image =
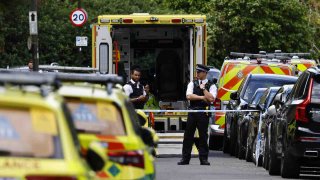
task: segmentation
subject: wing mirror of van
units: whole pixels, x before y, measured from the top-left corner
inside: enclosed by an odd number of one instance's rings
[[[148,118],[146,114],[141,110],[136,110],[138,117],[139,125],[141,126],[145,126],[147,124]]]
[[[86,160],[88,164],[91,168],[92,170],[97,171],[101,171],[105,165],[108,160],[107,154],[106,152],[106,148],[105,148],[100,144],[102,143],[96,142],[91,142],[88,148],[87,154],[86,156]]]
[[[276,115],[276,110],[275,105],[270,106],[267,110],[267,114],[270,116],[272,116]]]
[[[234,100],[238,100],[239,98],[236,90],[234,93],[233,91],[230,95],[230,99]]]
[[[152,133],[149,129],[145,127],[141,127],[140,131],[141,133],[141,138],[146,145],[150,147],[155,147],[156,145],[155,141],[154,143],[154,138]]]

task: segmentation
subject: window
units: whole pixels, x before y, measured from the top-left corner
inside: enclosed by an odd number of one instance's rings
[[[129,114],[133,127],[137,135],[140,135],[140,130],[139,119],[137,114],[131,102],[127,101],[125,104],[125,106]]]
[[[109,56],[109,44],[107,43],[101,43],[99,47],[99,71],[104,73],[108,73]]]
[[[114,104],[110,102],[103,101],[87,100],[82,100],[70,99],[66,98],[67,105],[70,110],[72,114],[72,118],[78,131],[92,134],[107,135],[111,135],[122,136],[126,134],[122,114],[118,107]]]
[[[306,90],[309,84],[309,79],[310,73],[306,72],[305,74],[304,72],[298,80],[296,84],[296,88],[294,92],[294,99],[304,99],[306,95]]]
[[[250,101],[253,95],[258,88],[266,88],[271,87],[282,86],[286,84],[294,84],[295,82],[295,80],[290,78],[291,79],[287,79],[273,78],[275,79],[269,78],[258,78],[254,79],[252,78],[249,82],[247,87],[246,88],[243,93],[243,99],[246,101]]]
[[[313,84],[311,96],[311,103],[320,104],[320,82],[315,79],[313,82]]]
[[[48,158],[59,159],[63,158],[62,148],[62,144],[59,135],[58,122],[55,113],[48,109],[42,108],[10,108],[2,107],[0,110],[0,147],[1,155],[19,157],[29,157]]]

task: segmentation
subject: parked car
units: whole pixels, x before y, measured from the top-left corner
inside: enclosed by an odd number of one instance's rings
[[[280,161],[281,153],[279,144],[275,136],[275,132],[278,131],[278,127],[279,121],[277,118],[280,114],[276,114],[276,112],[281,112],[284,104],[285,103],[288,96],[291,92],[294,85],[283,85],[279,90],[275,96],[268,109],[268,114],[269,118],[267,120],[267,124],[266,122],[267,127],[265,139],[266,144],[264,152],[265,152],[264,159],[264,163],[266,163],[265,165],[268,170],[270,175],[275,175],[280,173]]]
[[[278,123],[274,134],[276,142],[279,143],[281,151],[281,161],[280,172],[282,177],[287,178],[295,178],[299,176],[300,170],[300,166],[313,166],[320,167],[319,151],[320,147],[320,80],[320,72],[319,68],[315,67],[314,68],[310,68],[302,73],[299,77],[290,94],[280,111],[276,113]]]
[[[245,151],[245,158],[247,162],[251,161],[252,157],[250,149],[247,146],[247,137],[248,127],[249,121],[252,116],[254,112],[248,111],[249,112],[244,112],[243,118],[241,119],[239,119],[239,136],[240,140],[239,149],[242,149],[240,150]],[[255,109],[255,108],[264,92],[268,89],[266,88],[258,88],[252,97],[250,102],[248,104],[247,110],[251,110]],[[240,160],[241,159],[243,158],[242,152],[241,151],[238,156]]]
[[[225,59],[221,68],[221,74],[218,83],[218,87],[217,100],[219,100],[216,107],[220,104],[220,108],[218,109],[224,110],[228,109],[228,105],[230,100],[230,94],[238,90],[242,81],[250,74],[267,74],[290,75],[294,75],[294,70],[293,66],[288,64],[268,59],[254,55],[250,58],[247,53],[235,53],[237,54],[241,54],[240,58]],[[223,134],[223,142],[224,144],[222,149],[224,153],[229,153],[233,154],[235,153],[233,145],[229,146],[230,136],[230,132],[223,132],[231,127],[227,127],[226,118],[226,112],[220,112],[215,114],[214,126],[217,133]],[[229,151],[229,147],[233,150]],[[232,52],[230,55],[234,56]],[[238,55],[234,57],[239,57]],[[256,91],[254,90],[252,94]]]
[[[249,74],[242,82],[239,88],[239,90],[230,94],[231,99],[227,107],[228,110],[241,110],[246,109],[247,104],[251,99],[253,95],[258,88],[264,88],[276,86],[281,86],[285,84],[292,84],[296,81],[296,77],[292,76],[281,75],[273,74]],[[240,126],[239,125],[239,119],[243,118],[243,112],[227,112],[226,115],[226,123],[224,135],[224,151],[229,151],[231,155],[235,155],[238,156],[238,152],[241,152],[240,156],[244,157],[245,150],[244,147],[239,148],[240,143],[240,139],[238,134]]]
[[[281,87],[270,87],[264,92],[255,108],[257,110],[259,110],[259,112],[253,114],[255,115],[251,117],[249,121],[248,137],[248,143],[247,147],[249,148],[252,153],[252,160],[254,163],[258,163],[259,166],[262,165],[263,159],[264,139],[265,133],[265,129],[263,128],[267,118],[266,112],[272,100],[276,93],[280,88]]]

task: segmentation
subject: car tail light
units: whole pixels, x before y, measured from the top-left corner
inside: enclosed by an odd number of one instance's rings
[[[296,121],[306,122],[310,121],[309,120],[307,116],[307,112],[306,109],[308,104],[310,103],[311,93],[313,83],[313,79],[311,79],[309,87],[309,89],[306,99],[296,107],[295,117]]]
[[[221,110],[221,100],[217,98],[216,98],[214,102],[215,111],[216,110]]]
[[[26,179],[29,180],[75,180],[78,178],[67,176],[46,176],[40,175],[42,176],[34,175],[29,175],[31,176],[26,176]]]
[[[133,166],[135,167],[144,168],[144,156],[143,151],[127,151],[123,152],[108,152],[108,155],[110,160],[123,165]]]

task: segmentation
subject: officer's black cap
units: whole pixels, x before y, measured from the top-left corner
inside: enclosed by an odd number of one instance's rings
[[[198,71],[199,71],[207,72],[211,69],[207,67],[207,66],[199,64],[197,64],[196,69]]]

